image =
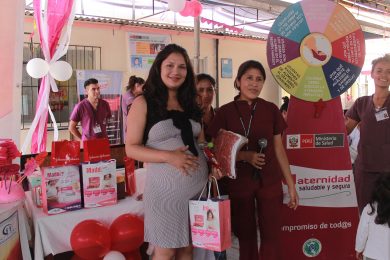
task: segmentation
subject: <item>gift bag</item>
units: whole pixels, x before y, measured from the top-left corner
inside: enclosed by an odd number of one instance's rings
[[[221,198],[216,179],[213,178],[217,186],[218,196],[217,198],[210,198],[211,182],[210,180],[203,189],[201,194],[198,200],[191,200],[189,204],[190,222],[191,226],[192,242],[193,246],[219,252],[223,251],[231,247],[231,229],[230,200]],[[208,185],[208,192],[207,199],[200,199],[205,189]]]
[[[125,174],[125,170],[123,169],[116,169],[116,173],[117,191],[117,196],[118,200],[123,199],[125,198],[127,194],[126,193]]]
[[[53,141],[52,143],[51,160],[51,166],[76,165],[80,164],[80,143],[77,141],[72,141],[64,140],[62,141]]]
[[[125,176],[126,192],[129,196],[131,196],[136,193],[136,188],[135,169],[135,161],[132,159],[126,156],[124,159],[125,172]]]
[[[109,140],[106,138],[97,138],[99,139],[86,140],[83,142],[84,152],[83,151],[84,157],[84,162],[97,162],[101,161],[110,160],[111,159],[110,148]]]

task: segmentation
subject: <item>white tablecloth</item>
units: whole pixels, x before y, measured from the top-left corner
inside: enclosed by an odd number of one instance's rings
[[[35,232],[35,242],[34,247],[35,259],[41,259],[50,254],[56,255],[63,252],[72,251],[70,243],[70,236],[73,229],[77,224],[84,220],[91,219],[97,220],[109,226],[117,217],[123,214],[129,213],[142,216],[144,211],[142,201],[137,201],[132,196],[120,201],[116,205],[94,208],[77,210],[56,215],[46,215],[41,208],[36,208],[32,201],[30,192],[26,192],[26,203],[29,216],[32,218]]]
[[[29,227],[27,218],[24,206],[24,200],[21,200],[16,202],[4,204],[0,204],[0,215],[6,217],[11,216],[16,210],[18,215],[18,219],[19,237],[21,246],[22,254],[24,260],[31,260],[31,256],[29,248],[29,240],[31,240],[31,233]]]

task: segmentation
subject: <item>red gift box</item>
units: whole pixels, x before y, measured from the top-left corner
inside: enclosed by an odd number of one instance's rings
[[[106,138],[102,138],[98,139],[86,140],[83,142],[84,148],[84,162],[97,162],[111,159],[110,148],[109,140]]]
[[[72,141],[65,140],[61,141],[53,141],[52,143],[51,160],[51,165],[54,166],[72,165],[76,165],[80,164],[80,143],[77,141]]]

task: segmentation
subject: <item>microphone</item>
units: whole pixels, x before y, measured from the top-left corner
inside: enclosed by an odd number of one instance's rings
[[[265,138],[260,138],[258,141],[258,146],[257,153],[262,153],[263,149],[267,147],[267,139]],[[261,174],[260,169],[254,168],[253,175],[253,179],[257,180],[258,178],[259,180],[260,174]]]

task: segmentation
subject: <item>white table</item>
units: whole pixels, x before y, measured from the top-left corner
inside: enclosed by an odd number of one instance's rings
[[[93,219],[101,222],[108,226],[119,216],[128,213],[143,216],[144,211],[142,201],[137,201],[132,196],[119,201],[116,205],[78,210],[55,215],[46,215],[41,208],[36,208],[32,201],[30,192],[26,192],[27,201],[26,199],[27,211],[32,220],[35,232],[34,251],[35,259],[44,259],[44,257],[50,254],[54,255],[72,250],[70,243],[70,236],[74,227],[83,220]]]
[[[15,216],[14,214],[17,214],[18,226],[19,238],[21,247],[22,255],[24,260],[31,260],[31,256],[29,246],[29,240],[31,240],[31,233],[29,227],[28,221],[24,207],[24,199],[16,202],[4,204],[0,204],[0,222],[4,221]],[[5,238],[4,236],[0,238]],[[1,254],[0,257],[1,259]]]

